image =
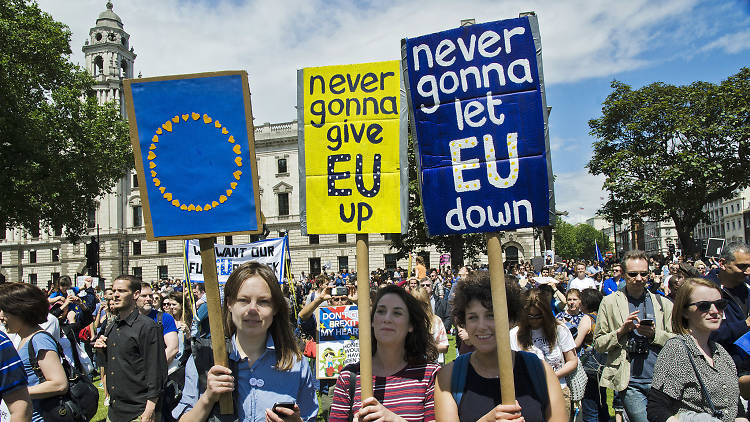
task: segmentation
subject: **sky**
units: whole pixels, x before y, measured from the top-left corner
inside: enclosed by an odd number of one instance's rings
[[[113,0],[114,12],[120,16],[137,56],[133,68],[144,77],[223,70],[244,70],[248,72],[255,124],[286,122],[296,119],[296,70],[306,67],[400,59],[400,40],[457,27],[461,19],[474,18],[478,23],[517,17],[520,12],[533,11],[538,15],[542,42],[543,67],[548,105],[552,107],[549,122],[552,166],[555,177],[556,208],[569,214],[564,220],[578,224],[595,215],[607,194],[602,189],[603,177],[590,175],[585,167],[591,158],[594,139],[589,135],[588,120],[601,116],[601,105],[611,91],[610,83],[615,79],[637,88],[658,81],[681,86],[699,80],[717,83],[738,72],[742,66],[750,66],[750,0],[635,0],[461,1],[433,0],[425,3],[406,0],[355,1],[307,0],[255,1],[232,0]],[[99,13],[105,10],[106,0],[37,0],[42,9],[69,26],[72,33],[72,61],[83,65],[82,47]]]

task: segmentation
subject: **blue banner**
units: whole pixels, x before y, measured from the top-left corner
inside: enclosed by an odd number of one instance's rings
[[[537,48],[529,17],[525,17],[469,26],[404,40],[402,66],[408,77],[408,95],[414,128],[424,218],[430,235],[499,231],[550,224],[550,166],[545,130],[543,87],[537,59]]]

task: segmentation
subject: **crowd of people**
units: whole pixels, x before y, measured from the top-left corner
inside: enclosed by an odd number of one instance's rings
[[[356,274],[343,270],[333,274],[303,275],[280,283],[272,269],[254,261],[236,267],[223,287],[223,308],[227,361],[220,366],[214,360],[204,285],[164,279],[150,285],[131,275],[121,275],[102,291],[87,278],[79,288],[65,275],[45,291],[27,283],[0,283],[0,363],[0,392],[4,403],[3,416],[12,421],[48,421],[50,399],[68,394],[72,386],[68,366],[100,384],[109,421],[204,421],[208,420],[279,421],[568,421],[603,422],[614,412],[616,422],[745,421],[750,385],[750,309],[750,248],[743,244],[729,244],[718,258],[690,261],[679,258],[650,257],[638,250],[628,251],[618,263],[565,260],[535,268],[531,263],[506,264],[505,281],[510,337],[515,404],[501,404],[501,385],[489,274],[486,268],[428,269],[420,257],[413,270],[373,271],[369,276],[369,292],[357,291]],[[359,362],[342,368],[336,379],[315,379],[315,345],[319,307],[355,304],[362,293],[369,296],[372,338],[373,397],[362,397]],[[223,394],[232,396],[233,415],[222,415],[218,403]]]

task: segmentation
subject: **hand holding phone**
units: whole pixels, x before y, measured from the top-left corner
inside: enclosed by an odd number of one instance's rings
[[[294,410],[295,402],[275,402],[273,406],[272,411],[278,415],[284,417],[282,416],[286,416],[285,414],[281,414],[276,410],[279,408],[285,408],[287,409]]]
[[[654,324],[654,320],[652,319],[642,319],[639,321],[639,325],[652,326],[653,328]]]

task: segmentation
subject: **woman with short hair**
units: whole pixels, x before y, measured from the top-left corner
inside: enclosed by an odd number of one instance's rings
[[[677,335],[666,342],[659,354],[654,368],[652,382],[648,397],[647,414],[650,422],[674,421],[699,415],[708,416],[727,422],[741,420],[746,421],[739,397],[739,387],[735,364],[728,352],[718,343],[710,339],[711,333],[719,329],[727,304],[718,286],[710,281],[699,278],[689,278],[680,286],[675,299],[672,314],[672,329]],[[705,389],[705,395],[701,383]]]
[[[359,363],[347,366],[340,372],[335,388],[329,422],[346,422],[356,417],[360,421],[431,421],[435,420],[434,407],[434,381],[439,365],[433,363],[437,357],[437,350],[431,332],[431,322],[422,304],[405,290],[397,285],[388,285],[378,290],[371,312],[372,348],[372,368],[374,397],[367,398],[363,401],[361,397]]]

